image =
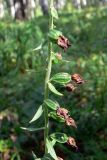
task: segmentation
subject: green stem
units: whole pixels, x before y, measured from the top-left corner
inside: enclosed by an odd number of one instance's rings
[[[48,82],[49,82],[52,66],[52,44],[49,40],[48,49],[48,53],[49,51],[48,56],[48,64],[46,73],[45,82],[44,96],[44,100],[48,99],[49,95]],[[46,105],[44,105],[44,111],[45,125],[44,135],[45,147],[45,153],[47,153],[46,140],[48,136],[49,126],[48,111],[48,109]],[[49,30],[52,29],[53,29],[53,18],[50,12],[49,13]],[[53,4],[53,0],[51,0],[50,3],[50,9],[51,11],[51,7]]]

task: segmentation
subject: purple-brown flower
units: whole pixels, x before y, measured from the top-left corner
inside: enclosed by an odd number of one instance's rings
[[[68,39],[62,35],[61,34],[58,38],[57,42],[58,46],[59,46],[65,50],[69,48],[71,45]]]
[[[64,118],[68,117],[68,113],[69,111],[67,109],[59,107],[56,112],[58,116],[62,117],[63,118]]]
[[[77,127],[77,126],[75,122],[71,117],[67,117],[65,121],[66,123],[66,125],[75,127],[76,129]]]
[[[72,75],[71,74],[71,79],[77,83],[77,84],[81,84],[85,83],[85,80],[81,77],[82,76],[76,73]]]
[[[69,83],[65,86],[65,87],[68,92],[73,92],[76,88],[73,84]]]
[[[73,137],[69,137],[67,143],[67,144],[73,146],[71,147],[76,147],[77,149],[77,146],[74,138]]]

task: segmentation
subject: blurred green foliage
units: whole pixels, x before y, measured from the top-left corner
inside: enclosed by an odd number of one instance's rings
[[[60,18],[57,25],[61,30],[69,39],[71,42],[72,46],[66,54],[62,53],[63,58],[71,61],[67,63],[63,61],[58,64],[58,66],[54,65],[52,74],[57,72],[56,70],[69,72],[71,74],[77,72],[81,74],[87,81],[85,85],[80,87],[73,93],[67,93],[60,86],[60,90],[65,93],[63,103],[61,98],[57,101],[63,106],[67,106],[70,111],[72,116],[76,121],[78,125],[78,129],[74,131],[70,129],[60,126],[52,121],[51,120],[52,129],[64,131],[70,135],[76,137],[79,150],[76,152],[64,145],[59,145],[56,149],[59,156],[64,157],[69,160],[107,160],[107,101],[107,54],[107,8],[102,9],[87,9],[83,11],[75,11],[71,14],[60,14]],[[0,23],[0,112],[0,160],[28,160],[32,159],[31,152],[33,150],[40,155],[43,153],[43,133],[32,133],[26,132],[20,129],[21,126],[30,126],[26,125],[37,109],[43,98],[43,83],[46,66],[47,46],[44,45],[40,51],[33,51],[33,49],[43,42],[45,44],[47,39],[48,25],[48,17],[38,17],[30,21],[20,22],[18,21],[14,22],[5,20]],[[33,124],[33,126],[41,127],[44,121],[40,120],[37,124]],[[58,52],[63,52],[58,47],[54,46],[57,53]]]

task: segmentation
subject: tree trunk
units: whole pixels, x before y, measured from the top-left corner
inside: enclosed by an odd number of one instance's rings
[[[20,19],[21,20],[26,18],[25,9],[25,5],[23,0],[14,0],[15,16],[15,19]]]
[[[55,8],[58,10],[64,7],[67,2],[66,0],[56,0],[55,4]]]
[[[81,0],[73,0],[73,3],[76,8],[81,9]]]
[[[34,18],[35,12],[35,6],[36,8],[35,1],[33,0],[26,0],[26,16],[28,19],[33,18]]]
[[[4,16],[4,5],[2,0],[0,0],[0,18],[3,18]]]
[[[21,20],[26,18],[25,9],[26,0],[6,0],[7,6],[9,6],[10,11],[11,15],[12,18],[15,19],[20,19]]]
[[[7,5],[7,9],[8,7],[12,18],[14,19],[15,17],[15,11],[14,4],[13,0],[6,0]]]
[[[107,0],[102,0],[103,5],[107,4]]]
[[[40,0],[40,2],[39,0],[40,4],[43,14],[46,15],[48,14],[48,0]]]
[[[87,0],[82,0],[82,7],[88,6],[87,5]]]

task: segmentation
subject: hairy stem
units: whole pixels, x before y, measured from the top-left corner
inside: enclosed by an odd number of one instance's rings
[[[46,73],[45,82],[44,96],[44,100],[48,99],[49,95],[48,82],[49,82],[52,66],[52,44],[49,40],[48,49],[48,64]],[[44,105],[44,111],[45,125],[44,135],[45,147],[45,153],[47,153],[46,140],[48,136],[49,126],[48,111],[48,109],[46,105]],[[53,18],[50,12],[49,13],[49,30],[52,29],[53,29]],[[53,4],[53,0],[50,0],[50,9],[51,11],[51,7]]]

